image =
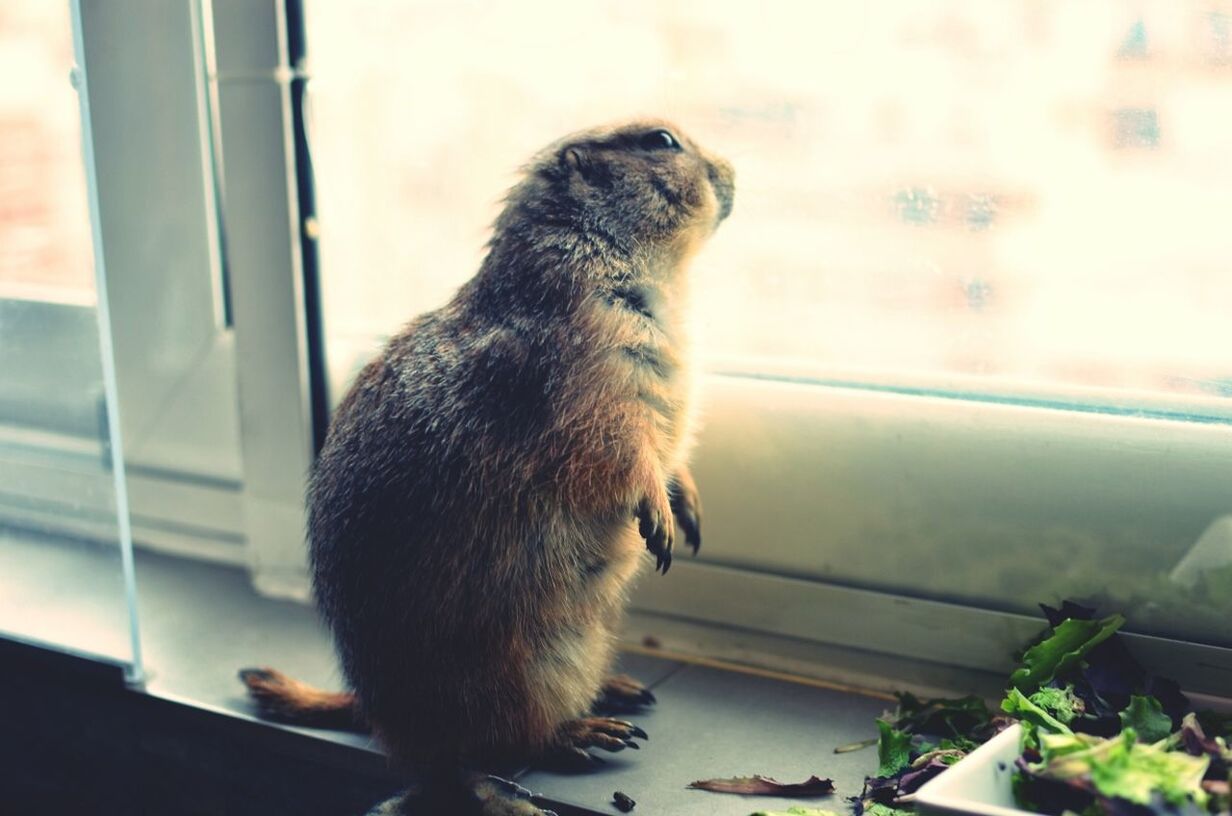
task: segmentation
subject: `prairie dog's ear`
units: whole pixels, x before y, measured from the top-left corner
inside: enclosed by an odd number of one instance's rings
[[[588,151],[584,147],[573,146],[567,148],[562,152],[560,161],[563,168],[570,174],[577,173],[588,180],[592,169],[592,161]]]

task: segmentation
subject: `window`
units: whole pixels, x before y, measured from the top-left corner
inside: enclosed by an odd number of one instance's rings
[[[382,340],[416,313],[440,304],[477,268],[488,224],[520,161],[563,132],[628,115],[664,114],[737,165],[736,211],[693,266],[709,383],[696,469],[708,511],[704,557],[671,577],[700,587],[691,607],[666,582],[645,581],[641,601],[661,611],[741,625],[706,588],[723,569],[1020,613],[1069,595],[1127,609],[1137,630],[1227,646],[1232,566],[1228,480],[1232,327],[1221,304],[1232,301],[1225,216],[1232,202],[1220,123],[1232,121],[1232,63],[1226,41],[1227,13],[1208,3],[1062,5],[886,2],[860,6],[610,3],[537,16],[518,6],[469,14],[456,5],[427,1],[405,4],[308,4],[324,301],[334,399]]]
[[[252,568],[257,581],[276,591],[281,569],[264,551],[297,554],[296,582],[302,584],[302,481],[311,453],[310,421],[293,422],[303,372],[298,343],[304,318],[292,255],[292,227],[284,224],[279,243],[277,220],[294,210],[285,192],[287,165],[281,153],[281,75],[259,63],[279,65],[285,21],[275,5],[247,8],[193,1],[124,8],[84,4],[79,9],[86,69],[89,76],[102,243],[107,262],[120,417],[126,449],[134,535],[141,547]],[[73,350],[92,329],[92,317],[57,294],[55,313],[70,324],[53,332],[46,320],[6,323],[15,338],[0,389],[0,399],[31,415],[36,425],[56,424],[37,444],[48,469],[38,476],[27,463],[0,460],[0,474],[31,495],[27,505],[8,514],[9,519],[59,530],[91,530],[65,485],[85,483],[105,492],[111,475],[98,469],[99,446],[81,443],[97,434],[101,411],[97,371],[94,391],[60,387],[56,377],[67,372],[48,336]],[[54,73],[56,93],[71,95],[67,66]],[[216,49],[214,17],[227,28]],[[237,396],[242,388],[247,396],[243,413]]]
[[[630,115],[666,115],[738,167],[736,211],[694,265],[704,361],[704,430],[693,465],[707,510],[702,558],[680,558],[668,578],[645,578],[633,605],[644,614],[710,629],[718,640],[771,635],[977,669],[999,669],[1033,626],[1034,603],[1073,597],[1128,611],[1140,647],[1165,656],[1187,687],[1218,692],[1232,675],[1232,496],[1225,485],[1232,448],[1228,241],[1223,223],[1232,186],[1222,144],[1232,108],[1228,10],[1218,3],[914,3],[666,6],[641,0],[531,15],[524,5],[483,9],[427,0],[396,4],[206,0],[145,4],[137,15],[100,3],[79,8],[107,292],[92,293],[89,231],[66,49],[69,18],[30,0],[0,11],[0,62],[43,85],[0,90],[0,522],[114,543],[117,537],[105,418],[118,417],[126,447],[134,542],[140,549],[245,568],[263,593],[305,596],[302,487],[326,413],[361,365],[410,317],[440,304],[478,267],[490,222],[521,161],[563,132]],[[116,399],[106,404],[94,304],[111,307]]]

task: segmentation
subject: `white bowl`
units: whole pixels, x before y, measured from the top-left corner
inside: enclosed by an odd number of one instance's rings
[[[1039,816],[1016,806],[1012,791],[1012,778],[1015,761],[1020,754],[1021,726],[1016,724],[1002,732],[921,788],[916,797],[917,812],[923,816],[955,816],[959,814],[985,816]]]

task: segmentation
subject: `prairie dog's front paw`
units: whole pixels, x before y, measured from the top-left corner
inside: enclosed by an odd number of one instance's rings
[[[701,545],[701,517],[702,513],[700,497],[695,482],[687,469],[681,469],[673,478],[669,484],[669,497],[674,516],[684,536],[685,543],[692,548],[693,554],[696,555]]]
[[[668,495],[664,492],[654,497],[645,497],[639,502],[636,512],[640,534],[645,540],[648,551],[656,556],[656,569],[665,574],[670,567],[672,559],[672,549],[675,533],[675,524]]]

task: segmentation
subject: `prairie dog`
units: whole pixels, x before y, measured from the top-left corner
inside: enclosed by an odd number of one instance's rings
[[[269,670],[245,670],[244,680],[260,703],[284,720],[314,713],[336,724],[363,719],[397,762],[474,768],[512,759],[552,756],[585,762],[591,747],[620,750],[645,733],[624,721],[589,716],[597,698],[644,704],[654,698],[628,677],[605,682],[629,584],[648,557],[666,574],[676,541],[700,546],[700,502],[685,462],[694,429],[687,315],[689,261],[732,209],[734,170],[664,121],[638,121],[573,134],[538,153],[507,197],[480,268],[446,305],[413,320],[360,375],[336,412],[309,486],[309,535],[314,591],[355,696],[315,692]]]

